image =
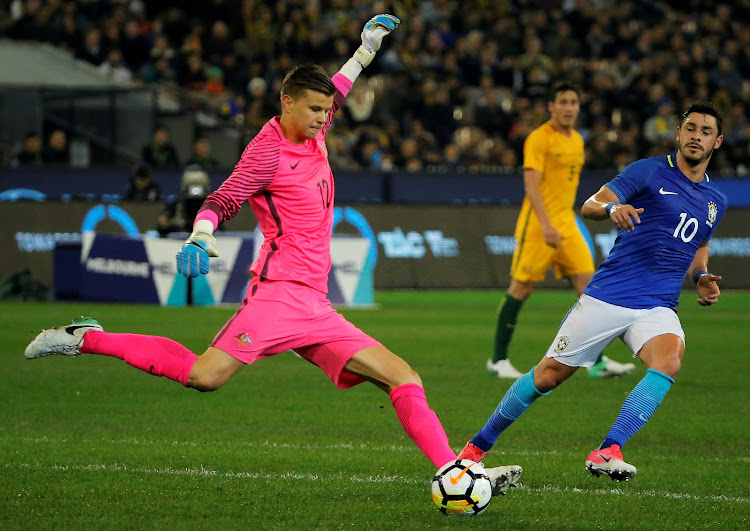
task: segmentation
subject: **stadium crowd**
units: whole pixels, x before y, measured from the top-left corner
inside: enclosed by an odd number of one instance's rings
[[[500,171],[517,169],[527,134],[547,119],[546,96],[551,83],[566,78],[582,87],[582,108],[577,127],[586,139],[587,168],[621,168],[634,160],[672,150],[677,116],[691,101],[711,99],[725,115],[725,146],[715,155],[714,172],[742,175],[750,173],[750,34],[742,21],[750,20],[750,0],[721,3],[703,0],[641,2],[606,0],[523,0],[471,1],[441,0],[381,2],[354,0],[204,0],[200,1],[82,0],[13,0],[0,14],[0,31],[7,39],[48,41],[97,66],[105,74],[122,81],[158,85],[165,97],[173,96],[182,110],[196,112],[198,128],[237,127],[248,141],[279,108],[278,96],[282,78],[293,65],[308,62],[323,64],[332,75],[358,46],[362,24],[374,12],[392,12],[402,19],[402,28],[387,43],[354,89],[328,137],[331,164],[339,169],[381,171]]]

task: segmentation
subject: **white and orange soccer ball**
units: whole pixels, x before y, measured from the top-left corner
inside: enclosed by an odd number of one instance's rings
[[[483,512],[489,504],[492,496],[492,485],[489,477],[483,466],[479,463],[465,459],[457,459],[446,464],[438,470],[432,482],[432,498],[439,510],[445,514],[452,515],[474,516]]]

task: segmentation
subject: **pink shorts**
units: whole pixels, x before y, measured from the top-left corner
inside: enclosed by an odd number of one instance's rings
[[[321,368],[328,378],[342,390],[365,381],[359,377],[344,370],[344,366],[354,354],[368,347],[383,345],[352,324],[336,311],[323,293],[301,283],[286,281],[261,280],[258,275],[251,280],[242,305],[216,336],[211,344],[247,364],[291,349],[308,361]]]

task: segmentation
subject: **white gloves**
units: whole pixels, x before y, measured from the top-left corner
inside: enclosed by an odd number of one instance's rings
[[[353,55],[363,67],[367,67],[371,62],[382,43],[383,38],[398,27],[400,20],[395,16],[387,14],[380,14],[371,18],[365,25],[361,34],[362,44]]]

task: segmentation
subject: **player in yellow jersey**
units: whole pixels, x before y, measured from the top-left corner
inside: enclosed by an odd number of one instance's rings
[[[584,159],[584,142],[582,136],[573,128],[580,109],[580,97],[578,87],[566,82],[559,82],[552,89],[547,104],[551,119],[530,133],[524,144],[524,175],[525,195],[515,230],[516,245],[511,266],[511,282],[505,298],[500,304],[493,357],[487,361],[488,372],[501,378],[517,378],[523,375],[507,359],[507,350],[513,334],[521,307],[532,293],[536,282],[543,281],[550,266],[558,279],[566,278],[580,296],[594,272],[594,263],[587,244],[578,227],[573,209]],[[589,373],[594,378],[616,376],[631,372],[636,367],[632,363],[620,364],[601,355]]]

